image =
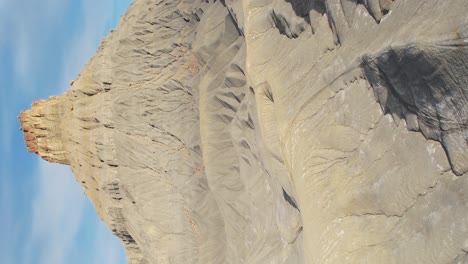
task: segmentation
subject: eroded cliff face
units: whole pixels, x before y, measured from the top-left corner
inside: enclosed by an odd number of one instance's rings
[[[37,101],[19,116],[28,149],[49,161],[69,164],[99,215],[124,244],[129,263],[419,263],[468,263],[468,19],[468,2],[464,0],[362,0],[240,0],[210,1],[136,0],[115,29],[102,42],[97,52],[64,95]]]

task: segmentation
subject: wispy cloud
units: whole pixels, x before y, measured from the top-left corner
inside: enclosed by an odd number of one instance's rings
[[[39,160],[38,163],[38,172],[39,177],[37,187],[37,193],[33,201],[32,224],[30,237],[26,245],[24,254],[25,258],[23,263],[40,264],[58,264],[67,263],[66,258],[72,249],[75,238],[80,228],[80,224],[83,216],[86,199],[70,170],[67,166],[49,163]]]
[[[12,128],[11,112],[6,106],[2,105],[0,111],[1,109],[0,116],[0,126],[2,129],[1,134],[0,132],[1,137],[0,141],[2,145],[2,150],[0,151],[6,154],[6,155],[10,155],[11,151],[12,135],[13,126]]]
[[[3,0],[0,9],[0,31],[3,36],[9,36],[0,43],[0,47],[7,44],[5,42],[9,42],[14,60],[14,65],[12,65],[18,80],[24,82],[20,86],[27,91],[27,89],[33,87],[28,81],[31,70],[34,64],[31,62],[37,59],[40,55],[38,48],[42,42],[48,41],[45,33],[49,27],[58,21],[61,21],[64,16],[64,11],[67,5],[67,1],[55,0],[38,1],[16,0]]]
[[[122,258],[123,254],[121,249],[122,247],[119,240],[115,239],[115,238],[107,229],[103,222],[99,221],[96,225],[96,236],[94,248],[96,249],[96,253],[94,259],[92,263],[95,264],[118,264],[122,262]]]
[[[6,177],[2,177],[0,180],[0,208],[2,215],[0,218],[0,232],[2,233],[2,237],[0,240],[0,263],[15,263],[15,246],[17,242],[19,235],[19,227],[16,223],[14,215],[15,200],[11,184]],[[2,175],[6,175],[5,172],[2,167]]]
[[[82,27],[79,33],[73,36],[64,58],[62,80],[60,82],[65,89],[69,80],[75,77],[78,72],[95,52],[102,36],[106,34],[105,30],[109,27],[110,21],[112,21],[112,12],[110,12],[114,7],[114,0],[102,0],[98,1],[92,0],[84,0],[81,2],[84,15],[84,19]]]
[[[87,217],[91,216],[86,214],[87,198],[83,195],[82,190],[75,180],[73,175],[68,166],[50,163],[38,159],[38,176],[37,189],[32,206],[31,231],[24,248],[22,261],[11,261],[16,257],[11,254],[3,256],[0,260],[9,260],[1,263],[46,264],[76,263],[77,260],[70,261],[70,257],[77,254],[79,249],[88,248],[86,252],[78,253],[88,255],[86,264],[112,264],[125,263],[121,243],[110,231],[106,225],[93,214],[91,223]],[[92,237],[88,239],[94,243],[86,246],[82,244],[90,241],[78,240],[79,232],[85,232],[85,228],[92,233]],[[88,224],[82,225],[85,219]],[[4,199],[9,204],[10,199]]]

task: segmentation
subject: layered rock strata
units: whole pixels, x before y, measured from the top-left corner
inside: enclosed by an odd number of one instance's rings
[[[20,117],[27,147],[48,161],[69,164],[100,217],[123,242],[129,263],[320,263],[468,263],[468,19],[468,3],[464,0],[361,0],[221,0],[135,0],[116,28],[101,43],[96,53],[64,95],[34,102],[30,110],[22,111]]]

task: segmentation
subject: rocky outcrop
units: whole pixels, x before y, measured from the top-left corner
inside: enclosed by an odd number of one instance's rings
[[[54,162],[64,164],[69,164],[68,155],[63,146],[61,134],[62,130],[59,126],[61,117],[65,111],[64,107],[66,107],[60,97],[53,96],[46,100],[37,100],[32,104],[31,109],[22,111],[19,117],[21,125],[21,129],[24,133],[24,138],[28,151],[36,153],[44,159],[50,162]]]
[[[227,0],[223,1],[167,0],[135,0],[115,30],[103,40],[94,56],[63,95],[34,102],[30,110],[22,111],[20,118],[28,150],[50,161],[69,164],[100,217],[123,242],[130,263],[466,263],[468,248],[468,64],[466,1],[348,0]]]

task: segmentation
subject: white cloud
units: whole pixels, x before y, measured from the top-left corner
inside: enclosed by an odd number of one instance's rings
[[[0,239],[0,263],[15,263],[14,248],[18,238],[20,229],[19,225],[16,223],[14,215],[15,201],[14,196],[12,192],[12,187],[6,176],[7,176],[7,172],[2,165],[1,171],[0,186],[0,208],[2,215],[0,218],[0,232],[2,233],[2,237]]]
[[[39,58],[41,58],[40,51],[42,45],[47,45],[47,40],[50,36],[50,29],[55,27],[56,23],[68,23],[67,18],[64,14],[71,0],[47,0],[43,1],[25,0],[0,0],[0,33],[7,38],[0,38],[0,48],[4,48],[7,43],[11,44],[14,64],[15,79],[19,82],[19,86],[26,94],[36,87],[30,82],[32,73],[35,68]],[[112,21],[114,8],[120,5],[114,2],[125,2],[128,0],[80,0],[82,22],[81,31],[69,36],[69,47],[64,54],[63,75],[57,74],[64,77],[59,79],[60,90],[68,89],[68,81],[75,78],[77,74],[87,60],[95,53],[97,45],[105,30]]]
[[[82,29],[79,33],[72,37],[71,45],[64,57],[63,68],[64,70],[62,75],[63,77],[60,83],[64,91],[68,86],[68,81],[75,78],[78,73],[84,65],[91,57],[96,52],[98,44],[112,18],[112,12],[114,5],[114,0],[102,0],[98,1],[92,0],[83,0],[82,2],[84,23]]]
[[[2,148],[2,152],[7,154],[5,155],[10,155],[11,151],[12,137],[12,128],[13,130],[11,119],[12,112],[4,105],[2,105],[1,108],[0,127],[2,128],[2,132],[0,133],[2,136],[1,140]]]
[[[33,65],[32,58],[37,57],[37,52],[38,45],[44,37],[43,32],[49,27],[62,20],[67,1],[57,0],[36,1],[14,0],[2,0],[0,12],[0,31],[3,36],[8,35],[7,39],[4,39],[0,44],[4,45],[7,40],[14,48],[12,53],[14,60],[14,68],[17,79],[22,82],[21,88],[28,92],[33,85],[28,85],[27,81]]]
[[[95,243],[94,247],[96,250],[95,258],[92,263],[95,264],[116,264],[121,262],[121,253],[122,247],[120,241],[114,237],[110,231],[107,228],[103,222],[98,220],[100,223],[96,223],[96,236]]]
[[[67,263],[66,258],[73,246],[74,241],[78,231],[79,231],[86,201],[80,186],[76,182],[69,168],[66,166],[54,164],[39,160],[38,167],[39,176],[36,194],[32,205],[33,211],[31,220],[32,224],[30,237],[26,245],[25,252],[26,259],[24,263],[45,264],[60,264]]]
[[[30,60],[33,53],[31,47],[32,35],[30,31],[28,30],[28,26],[23,23],[19,23],[16,27],[16,35],[14,41],[14,71],[16,75],[18,80],[26,80],[31,64]],[[30,87],[30,85],[25,85],[21,87]]]
[[[86,215],[86,198],[68,166],[45,162],[38,159],[37,171],[39,177],[32,206],[31,232],[23,251],[24,258],[21,264],[57,264],[70,263],[68,258],[80,248],[86,248],[90,251],[82,253],[92,257],[89,264],[117,264],[122,262],[122,246],[119,240],[113,235],[105,224],[95,215],[91,224],[82,225],[84,219],[91,216]],[[79,246],[83,241],[78,240],[78,233],[86,230],[93,229],[93,246]],[[0,257],[0,263],[19,263],[19,261],[12,261],[15,256],[11,254]],[[5,199],[5,203],[10,203],[9,199]]]

